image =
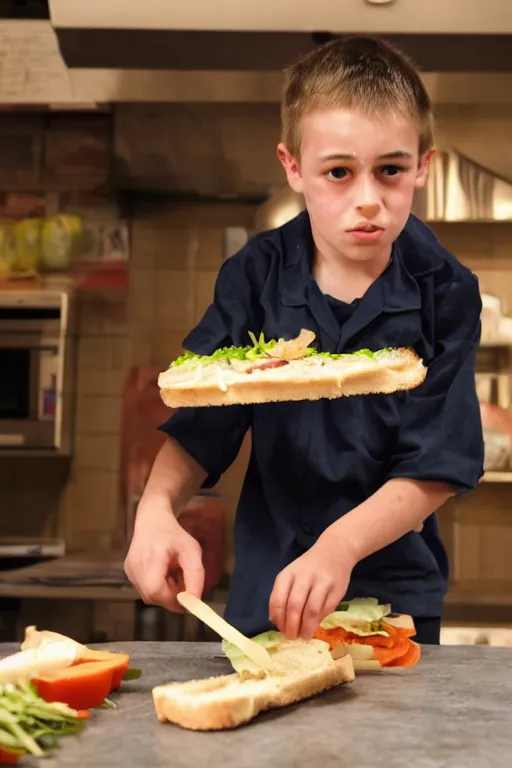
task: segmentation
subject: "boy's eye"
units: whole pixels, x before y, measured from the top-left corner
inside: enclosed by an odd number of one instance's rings
[[[381,168],[381,172],[386,176],[395,176],[402,172],[404,170],[402,167],[393,165],[388,165]]]
[[[346,168],[340,167],[339,167],[331,169],[328,173],[328,175],[332,178],[336,180],[341,180],[345,178],[348,174],[348,170]]]

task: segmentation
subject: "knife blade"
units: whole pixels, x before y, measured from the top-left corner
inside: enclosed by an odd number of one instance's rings
[[[210,628],[226,641],[233,644],[247,656],[252,662],[265,671],[272,670],[273,664],[270,655],[266,649],[248,638],[227,622],[209,606],[190,592],[182,592],[177,595],[177,600],[184,608]]]

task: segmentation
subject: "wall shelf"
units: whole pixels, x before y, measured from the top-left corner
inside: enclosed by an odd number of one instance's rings
[[[481,482],[490,483],[512,483],[512,472],[487,471],[484,475]]]

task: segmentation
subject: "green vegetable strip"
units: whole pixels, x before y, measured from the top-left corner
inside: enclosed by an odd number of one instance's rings
[[[0,687],[0,746],[13,750],[20,749],[36,756],[43,756],[45,749],[52,749],[59,746],[59,737],[68,734],[75,734],[81,731],[85,723],[77,718],[75,711],[61,703],[47,703],[40,697],[31,685],[21,686],[6,685]]]
[[[261,333],[258,340],[253,333],[249,331],[249,336],[253,344],[241,347],[231,346],[218,349],[211,355],[200,355],[190,352],[186,352],[171,363],[171,368],[179,366],[187,362],[192,361],[203,364],[213,363],[219,360],[229,360],[233,359],[244,360],[253,360],[266,356],[269,351],[279,343],[275,340],[265,341],[264,333]],[[339,353],[318,352],[314,347],[308,347],[306,356],[314,355],[320,357],[335,359],[357,355],[362,355],[374,359],[375,355],[371,350],[367,349],[360,350],[353,353]]]

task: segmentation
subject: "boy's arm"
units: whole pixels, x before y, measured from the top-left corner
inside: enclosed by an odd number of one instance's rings
[[[125,562],[125,570],[128,577],[146,603],[160,605],[171,610],[180,610],[175,596],[181,586],[194,593],[201,596],[204,584],[204,572],[199,544],[178,524],[178,517],[205,480],[207,473],[175,440],[168,439],[158,453],[142,496],[138,506],[132,541]],[[183,575],[183,583],[173,575],[180,571]]]
[[[481,420],[475,385],[475,358],[480,338],[480,321],[481,301],[476,278],[468,273],[459,281],[440,286],[436,296],[435,336],[437,345],[424,385],[406,394],[401,413],[400,438],[386,481],[381,488],[363,503],[331,525],[308,552],[282,571],[276,581],[270,601],[270,617],[274,624],[290,637],[311,637],[324,616],[331,612],[345,595],[353,567],[361,560],[416,529],[452,495],[473,489],[483,473],[483,444]]]
[[[176,594],[183,586],[201,597],[204,584],[204,575],[199,544],[183,530],[177,519],[188,502],[201,486],[212,486],[235,459],[250,424],[252,412],[250,406],[221,407],[180,409],[160,428],[168,437],[155,462],[138,508],[132,541],[125,563],[125,570],[130,580],[147,603],[161,605],[172,610],[181,610],[176,601]],[[217,348],[233,344],[240,345],[248,343],[248,331],[259,332],[258,301],[244,255],[224,262],[217,279],[213,301],[202,320],[184,341],[183,348],[201,354],[210,354]],[[260,270],[264,268],[264,258],[257,259]]]
[[[388,481],[366,501],[328,527],[312,548],[280,573],[276,581],[270,601],[270,620],[290,638],[303,637],[308,639],[312,637],[322,619],[334,610],[346,593],[353,568],[359,561],[380,550],[419,527],[424,520],[438,509],[455,492],[445,484],[397,478]]]

